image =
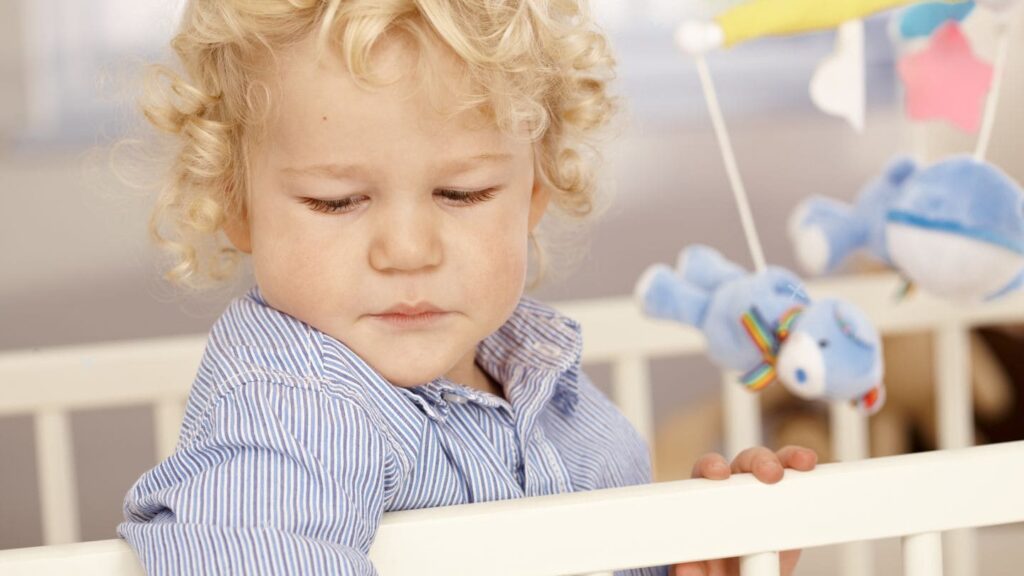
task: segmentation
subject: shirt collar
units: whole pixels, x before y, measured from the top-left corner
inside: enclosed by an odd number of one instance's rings
[[[582,335],[579,323],[546,304],[527,296],[522,296],[512,314],[501,327],[479,343],[477,347],[477,363],[505,388],[506,396],[511,399],[515,393],[510,391],[525,375],[540,376],[529,380],[552,383],[555,387],[550,400],[563,413],[571,413],[578,399],[577,385],[582,349]],[[443,420],[449,411],[449,394],[455,394],[482,404],[498,404],[494,400],[466,386],[454,383],[442,376],[428,383],[406,389],[424,412],[434,420]],[[249,292],[250,297],[263,306],[268,306],[258,285],[254,285]]]
[[[477,347],[477,363],[505,388],[505,396],[514,403],[518,393],[513,387],[530,382],[555,387],[549,400],[563,413],[570,414],[578,401],[578,379],[582,348],[582,334],[578,322],[562,314],[553,308],[527,296],[522,296],[512,314],[501,327],[479,343]],[[488,405],[497,405],[493,398],[440,377],[431,382],[408,389],[427,402],[417,402],[428,416],[442,422],[449,413],[451,393]]]
[[[582,345],[581,331],[578,322],[560,313],[553,308],[529,297],[523,296],[509,319],[496,331],[486,338],[478,345],[477,358],[481,366],[496,376],[505,376],[509,369],[515,367],[534,370],[538,369],[559,373],[567,372],[580,363]]]

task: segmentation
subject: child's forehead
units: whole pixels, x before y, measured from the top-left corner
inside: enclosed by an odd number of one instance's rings
[[[434,45],[421,59],[419,50],[405,38],[391,34],[381,38],[372,59],[373,73],[394,82],[380,87],[368,86],[352,73],[337,52],[326,52],[318,59],[315,42],[307,39],[283,52],[272,81],[271,96],[275,106],[269,121],[267,137],[277,145],[298,153],[348,143],[355,147],[366,148],[377,142],[398,139],[424,139],[459,151],[507,148],[515,138],[501,130],[486,106],[466,106],[462,95],[470,88],[464,65],[450,49]]]
[[[332,79],[338,80],[339,96],[354,92],[367,93],[371,97],[377,97],[382,90],[413,97],[421,92],[432,97],[435,107],[452,109],[461,104],[460,95],[471,92],[474,87],[465,62],[451,48],[432,36],[415,42],[408,33],[390,32],[381,35],[373,44],[365,61],[358,60],[354,63],[357,69],[353,70],[347,60],[355,56],[335,44],[327,44],[321,53],[318,49],[315,35],[311,34],[282,52],[272,73],[282,89],[307,88],[312,84]]]

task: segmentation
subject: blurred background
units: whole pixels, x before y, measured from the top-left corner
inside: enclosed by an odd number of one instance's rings
[[[246,273],[231,287],[199,297],[181,294],[161,280],[158,254],[149,244],[145,227],[155,192],[127,187],[110,172],[108,151],[113,143],[146,130],[133,106],[142,62],[165,60],[181,2],[147,0],[8,0],[0,3],[0,351],[206,332],[229,300],[248,288],[252,278]],[[591,229],[588,253],[532,293],[546,302],[628,295],[641,271],[652,262],[672,262],[682,246],[699,241],[716,247],[733,261],[751,263],[693,63],[678,53],[671,42],[674,23],[705,8],[698,4],[664,0],[602,0],[592,3],[598,19],[609,34],[620,63],[616,89],[626,104],[617,137],[606,146],[603,185],[610,199],[608,213]],[[868,106],[863,134],[814,108],[807,87],[815,67],[834,48],[834,32],[752,42],[708,57],[769,262],[797,269],[785,224],[796,203],[812,193],[850,199],[897,154],[913,154],[924,160],[973,149],[975,137],[940,124],[911,124],[904,114],[887,16],[866,21]],[[142,472],[155,464],[150,408],[80,411],[72,418],[84,540],[114,538],[124,494]],[[699,453],[718,448],[718,372],[707,360],[678,358],[654,362],[658,480],[682,477]],[[31,418],[0,416],[0,549],[41,545]],[[1024,182],[1024,34],[1016,35],[989,159]],[[999,371],[994,403],[1007,407],[1018,401],[1023,347],[1014,332],[998,331],[984,336]],[[934,448],[934,431],[907,416],[894,423],[886,446],[875,446],[875,454]],[[795,411],[780,397],[769,400],[790,422],[803,421],[800,430],[773,428],[768,438],[798,440],[811,445],[824,439],[820,413]],[[979,431],[979,442],[1020,439],[1020,410],[1000,409],[992,425]],[[929,366],[930,341],[912,338],[900,344],[922,363],[905,363],[906,379],[931,379],[914,366]],[[608,367],[587,366],[595,383],[607,390]],[[983,31],[976,39],[979,51],[991,50]],[[0,395],[18,382],[0,382]]]

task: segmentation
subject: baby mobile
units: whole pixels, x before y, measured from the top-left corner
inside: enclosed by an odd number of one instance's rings
[[[645,314],[694,326],[704,333],[709,357],[719,365],[741,372],[740,383],[755,392],[777,380],[799,397],[849,401],[864,414],[875,414],[885,403],[880,335],[860,310],[846,301],[831,299],[810,301],[798,277],[788,270],[766,264],[734,154],[703,52],[766,34],[777,34],[830,26],[864,13],[842,2],[760,0],[735,7],[713,22],[685,22],[675,34],[679,46],[696,57],[697,68],[755,269],[752,275],[703,244],[687,247],[680,253],[675,269],[659,263],[648,268],[636,283],[635,297]],[[856,114],[856,104],[863,108],[863,95],[851,102],[848,85],[832,95],[824,89],[836,82],[812,82],[812,94],[823,95],[830,110],[852,110],[851,120],[856,126],[863,123],[863,112]],[[862,31],[850,28],[838,38],[841,46],[863,44]],[[844,66],[850,55],[840,54],[831,65]]]
[[[1006,13],[1019,0],[978,0],[1001,16],[995,67],[976,58],[958,24],[976,7],[973,1],[918,2],[901,0],[751,0],[724,12],[713,21],[686,21],[675,32],[678,47],[693,55],[756,270],[751,275],[706,246],[691,246],[681,251],[675,271],[664,265],[650,266],[637,282],[635,296],[646,314],[695,326],[704,332],[710,357],[720,365],[743,372],[740,383],[756,391],[776,380],[801,397],[851,401],[864,414],[875,414],[885,402],[880,337],[862,312],[840,300],[809,301],[796,275],[784,269],[766,266],[745,191],[703,53],[763,36],[784,35],[838,27],[835,52],[820,64],[810,84],[811,99],[825,112],[845,118],[858,132],[865,126],[864,17],[883,10],[913,4],[899,15],[899,34],[906,39],[931,39],[929,46],[901,59],[898,70],[907,87],[907,113],[914,120],[943,119],[966,131],[982,130],[974,157],[953,157],[923,169],[905,157],[892,162],[883,175],[864,188],[853,207],[830,198],[814,197],[803,202],[790,220],[790,230],[801,265],[813,273],[831,272],[854,250],[864,248],[902,273],[912,283],[938,295],[965,300],[995,298],[1024,285],[1024,196],[1019,185],[984,159],[994,123],[1000,83],[1005,70],[1009,36]]]
[[[901,40],[926,45],[900,58],[898,72],[905,85],[907,115],[913,120],[942,120],[968,133],[980,132],[973,156],[954,156],[924,167],[907,158],[896,158],[877,179],[866,185],[852,205],[819,195],[801,202],[790,221],[790,234],[800,265],[811,274],[833,273],[853,252],[862,249],[901,273],[909,283],[935,295],[959,301],[992,300],[1024,287],[1024,195],[1019,184],[985,159],[995,124],[1001,83],[1006,71],[1010,33],[1010,11],[1020,0],[977,0],[978,5],[996,15],[996,57],[992,65],[976,56],[960,24],[978,8],[973,0],[917,3],[904,0],[844,1],[821,3],[775,0],[757,0],[722,14],[715,22],[691,22],[681,26],[677,38],[684,49],[696,53],[761,35],[791,33],[839,24],[836,52],[820,65],[811,83],[811,97],[822,110],[846,118],[858,131],[864,127],[864,52],[862,22],[854,19],[882,9],[912,4],[893,18],[894,32]]]

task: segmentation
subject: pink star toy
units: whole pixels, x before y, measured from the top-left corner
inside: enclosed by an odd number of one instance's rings
[[[899,72],[906,88],[906,109],[910,118],[916,120],[943,119],[967,132],[977,132],[980,126],[986,97],[993,80],[993,67],[974,55],[967,40],[956,22],[949,22],[936,32],[929,48],[903,58],[899,61]]]

